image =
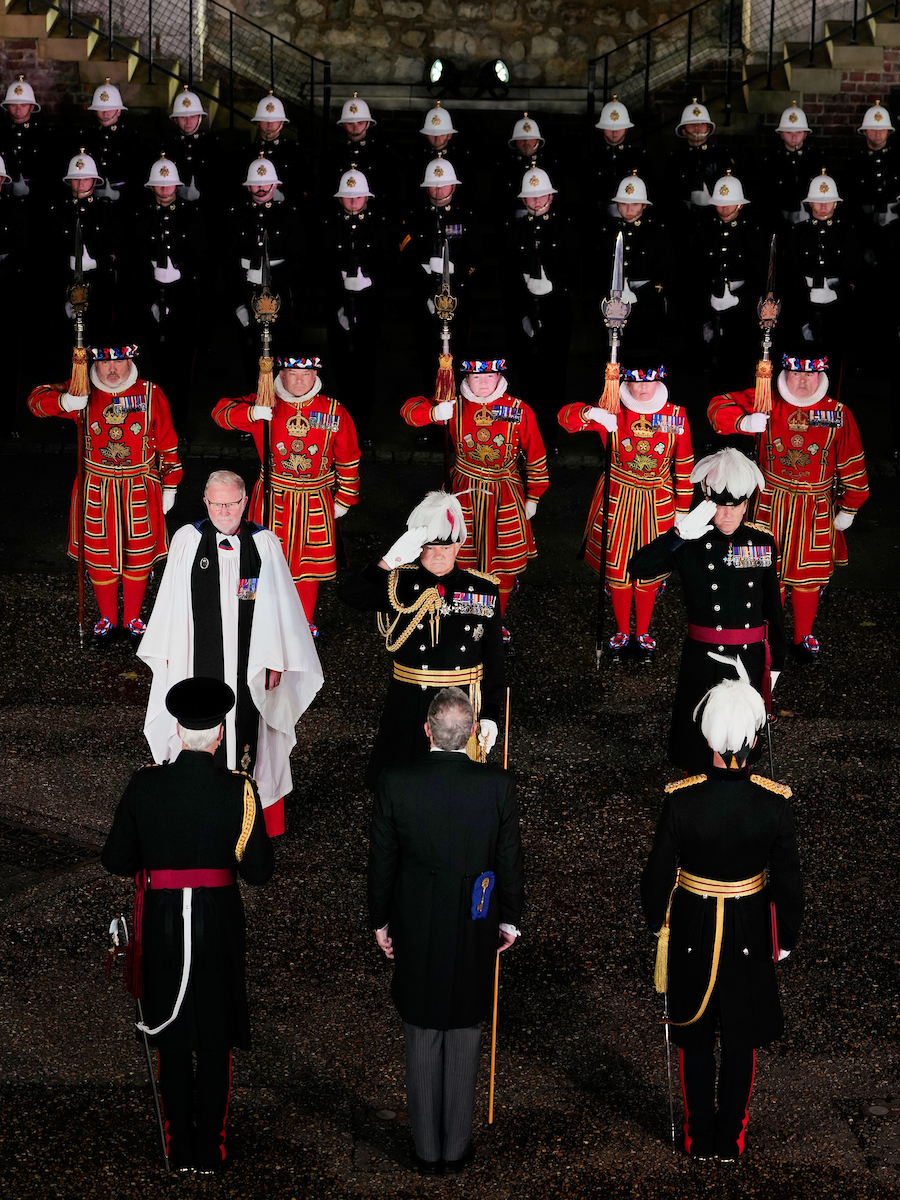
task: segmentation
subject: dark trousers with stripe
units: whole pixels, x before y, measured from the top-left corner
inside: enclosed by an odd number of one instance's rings
[[[714,1044],[712,1039],[707,1049],[687,1051],[679,1049],[679,1066],[684,1104],[684,1147],[689,1156],[735,1158],[744,1152],[749,1101],[752,1092],[755,1070],[755,1050],[722,1051],[717,1078]]]
[[[226,1158],[225,1129],[231,1086],[231,1050],[201,1049],[195,1052],[158,1051],[158,1075],[165,1125],[169,1160],[172,1167],[193,1166],[202,1169],[214,1169],[222,1166]]]
[[[429,1162],[458,1160],[465,1155],[470,1144],[481,1033],[480,1026],[442,1031],[405,1024],[407,1099],[416,1152],[420,1159]]]

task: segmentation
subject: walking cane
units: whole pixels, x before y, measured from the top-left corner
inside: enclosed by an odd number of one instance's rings
[[[166,1172],[171,1170],[167,1149],[165,1128],[156,1076],[153,1066],[152,1056],[146,1032],[141,1030],[146,1062],[151,1085],[164,1163]],[[108,977],[110,967],[115,959],[126,954],[129,941],[128,928],[124,918],[120,913],[110,924],[109,931],[112,939],[112,943],[107,961],[106,973]],[[139,1022],[142,1027],[145,1022],[140,998],[135,997]]]
[[[499,986],[499,967],[500,961],[498,948],[495,958],[494,987],[492,1022],[492,1030],[489,1093],[489,1104],[488,1123],[493,1124],[493,1115],[496,1051],[496,1044]],[[508,759],[509,729],[510,690],[507,686],[504,738],[504,749],[503,768],[507,769]]]

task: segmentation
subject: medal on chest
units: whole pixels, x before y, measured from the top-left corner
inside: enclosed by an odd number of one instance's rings
[[[726,565],[740,569],[763,567],[768,567],[772,565],[772,552],[771,547],[751,544],[745,545],[737,545],[729,544],[728,554],[724,561]]]

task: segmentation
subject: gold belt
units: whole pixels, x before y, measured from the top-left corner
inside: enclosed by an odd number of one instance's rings
[[[109,465],[91,461],[85,461],[85,469],[87,473],[109,478],[126,478],[155,474],[156,468],[156,460],[152,459],[139,463],[131,463],[121,466]]]
[[[483,676],[483,665],[479,664],[474,667],[440,671],[407,667],[395,661],[393,665],[393,677],[401,682],[419,685],[424,689],[430,687],[440,688],[454,686],[460,687],[479,682]]]
[[[274,472],[270,473],[270,483],[277,485],[287,490],[304,491],[315,491],[325,487],[331,487],[335,481],[335,474],[333,470],[325,474],[314,478],[289,476]]]
[[[643,475],[633,474],[613,464],[610,471],[611,479],[622,485],[651,489],[663,485],[671,485],[671,477],[657,474],[649,475]]]
[[[455,470],[462,475],[467,475],[474,479],[495,480],[511,479],[518,476],[515,467],[515,462],[510,465],[502,465],[496,468],[474,466],[467,461],[457,458],[455,466]]]
[[[821,482],[808,482],[788,480],[765,471],[763,473],[766,485],[771,488],[792,492],[800,491],[810,494],[827,494],[832,490],[833,480]]]
[[[716,901],[716,920],[713,953],[709,979],[705,994],[696,1013],[690,1020],[680,1022],[670,1021],[666,1023],[676,1026],[687,1026],[697,1022],[706,1010],[717,980],[724,925],[725,899],[754,895],[763,890],[766,885],[765,871],[753,877],[738,881],[720,881],[692,875],[679,869],[675,887],[705,898],[714,897]],[[667,991],[667,967],[669,924],[672,899],[671,895],[664,926],[661,931],[657,956],[656,977],[656,991]]]

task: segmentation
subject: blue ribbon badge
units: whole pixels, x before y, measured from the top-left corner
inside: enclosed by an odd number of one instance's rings
[[[495,882],[494,872],[486,871],[477,878],[473,886],[471,912],[473,920],[483,919],[487,916],[490,902],[490,898]]]

